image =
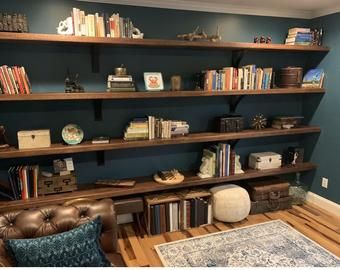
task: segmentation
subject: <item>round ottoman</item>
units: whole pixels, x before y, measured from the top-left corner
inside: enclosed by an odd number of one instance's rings
[[[220,221],[227,222],[237,222],[242,220],[248,216],[250,209],[251,204],[248,192],[243,188],[239,186],[232,184],[224,185],[211,188],[210,190],[212,193],[212,202],[213,214],[214,218]]]

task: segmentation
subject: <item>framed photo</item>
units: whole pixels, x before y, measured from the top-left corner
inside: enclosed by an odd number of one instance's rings
[[[147,91],[159,91],[164,90],[164,86],[163,81],[162,74],[158,72],[146,72],[145,71],[144,76],[145,87]]]

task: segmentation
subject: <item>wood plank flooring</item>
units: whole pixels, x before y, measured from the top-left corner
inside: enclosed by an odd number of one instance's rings
[[[153,266],[151,267],[163,266],[154,249],[154,245],[175,241],[188,238],[231,229],[260,223],[276,219],[280,219],[336,255],[340,258],[340,216],[335,216],[311,204],[306,204],[302,206],[293,206],[293,208],[288,210],[248,216],[245,220],[235,223],[227,223],[217,222],[211,225],[207,225],[199,228],[194,228],[183,231],[174,232],[153,236],[148,236],[145,232],[135,233],[140,231],[136,229],[134,224],[129,224],[121,225],[119,229],[119,240],[118,242],[121,254],[127,266],[135,267],[138,266]]]

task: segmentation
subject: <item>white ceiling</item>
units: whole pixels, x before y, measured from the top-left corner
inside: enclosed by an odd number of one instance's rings
[[[80,1],[108,3],[127,5],[163,8],[186,10],[204,11],[222,13],[244,14],[251,15],[256,15],[282,17],[303,18],[308,19],[330,14],[340,12],[340,0],[212,0],[208,1],[200,0],[77,0]]]

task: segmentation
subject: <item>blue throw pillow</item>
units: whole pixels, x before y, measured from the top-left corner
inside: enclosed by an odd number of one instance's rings
[[[106,259],[105,255],[100,246],[99,240],[102,225],[99,217],[94,220],[82,225],[72,230],[63,233],[32,239],[14,239],[5,241],[6,248],[13,257],[18,267],[83,267],[87,266],[94,267],[100,267],[111,266],[111,263]]]

